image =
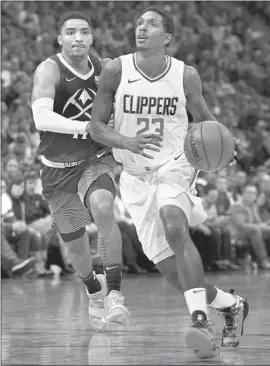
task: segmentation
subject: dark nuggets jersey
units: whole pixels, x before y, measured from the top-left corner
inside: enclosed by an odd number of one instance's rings
[[[89,56],[89,61],[90,71],[85,75],[81,74],[70,66],[60,53],[49,58],[50,61],[57,63],[60,71],[60,82],[55,91],[54,108],[55,112],[71,120],[82,121],[90,121],[92,105],[96,94],[98,81],[101,70],[101,65],[98,59],[94,56]],[[39,147],[40,153],[50,160],[56,162],[70,162],[79,161],[90,157],[103,146],[92,140],[89,134],[80,135],[74,134],[75,135],[42,131],[40,134],[40,145]]]

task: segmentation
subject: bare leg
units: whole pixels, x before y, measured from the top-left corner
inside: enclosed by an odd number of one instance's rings
[[[204,271],[201,258],[197,249],[190,237],[187,219],[185,213],[178,207],[170,205],[161,207],[160,212],[160,216],[164,226],[166,239],[175,254],[177,273],[178,280],[182,289],[186,291],[193,288],[204,287]]]

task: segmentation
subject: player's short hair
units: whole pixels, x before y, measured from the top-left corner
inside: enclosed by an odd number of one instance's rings
[[[174,22],[172,17],[169,12],[158,6],[150,6],[141,13],[141,16],[147,12],[151,11],[159,14],[162,18],[163,24],[166,31],[166,33],[170,33],[170,34],[174,35]]]
[[[81,12],[71,11],[73,12],[67,12],[63,14],[60,18],[58,22],[58,34],[60,34],[61,30],[62,27],[67,20],[74,19],[80,19],[85,20],[88,24],[91,29],[91,22],[89,17],[85,14]]]

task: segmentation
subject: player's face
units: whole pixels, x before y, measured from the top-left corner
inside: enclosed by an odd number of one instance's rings
[[[64,24],[61,30],[61,34],[58,39],[59,43],[62,47],[63,51],[70,56],[83,56],[88,54],[90,46],[92,45],[93,38],[91,32],[90,27],[86,20],[80,19],[68,19]]]
[[[136,28],[136,43],[137,49],[156,49],[164,48],[168,42],[168,36],[170,36],[166,31],[164,27],[161,15],[152,11],[144,13],[137,21]]]

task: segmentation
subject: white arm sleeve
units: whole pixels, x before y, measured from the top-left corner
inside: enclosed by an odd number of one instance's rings
[[[86,134],[86,127],[88,122],[73,120],[69,119],[58,114],[53,111],[53,107],[54,101],[50,98],[40,98],[32,103],[32,109],[34,121],[36,126],[37,130],[55,132],[55,133],[74,134]]]

